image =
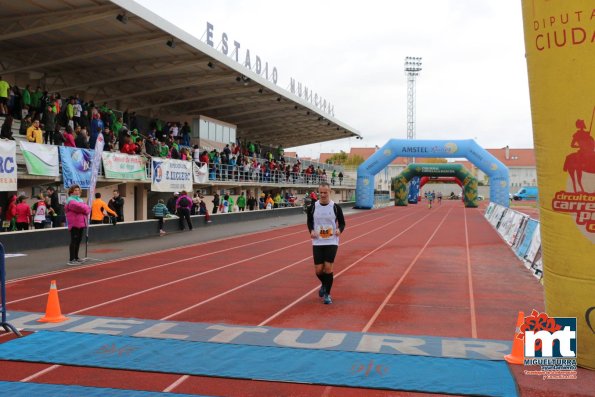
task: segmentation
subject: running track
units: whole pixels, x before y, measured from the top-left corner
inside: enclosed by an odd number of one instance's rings
[[[354,212],[346,217],[347,225],[335,264],[334,305],[323,305],[317,295],[319,284],[313,273],[310,238],[303,224],[188,246],[10,281],[7,285],[8,307],[14,311],[44,312],[50,279],[57,279],[62,313],[70,314],[280,327],[509,340],[513,337],[517,311],[544,310],[542,286],[522,265],[483,217],[483,210],[463,208],[460,202],[446,201],[430,210],[423,205]],[[0,361],[0,380],[27,381],[196,394],[236,396],[422,396],[426,394],[178,375]],[[522,368],[511,368],[523,395],[550,395],[558,387],[562,396],[584,391],[576,382],[535,380],[522,374]],[[592,386],[595,382],[589,371],[580,370],[578,375]],[[0,334],[0,342],[11,339],[10,335]]]

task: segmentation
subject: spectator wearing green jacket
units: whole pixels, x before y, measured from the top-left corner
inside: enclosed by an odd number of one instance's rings
[[[237,204],[239,211],[244,211],[246,206],[246,198],[244,194],[244,192],[241,192],[240,196],[237,197]]]

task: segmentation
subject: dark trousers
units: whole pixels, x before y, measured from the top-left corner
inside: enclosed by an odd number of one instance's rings
[[[190,217],[190,209],[188,208],[181,208],[178,208],[179,224],[179,226],[180,230],[184,230],[184,219],[185,219],[188,225],[189,230],[192,230],[192,225]]]
[[[164,219],[163,217],[156,217],[156,218],[158,221],[158,228],[160,232],[163,229]]]
[[[79,250],[82,239],[84,228],[76,228],[74,227],[70,229],[71,239],[69,248],[70,254],[70,261],[79,259]]]

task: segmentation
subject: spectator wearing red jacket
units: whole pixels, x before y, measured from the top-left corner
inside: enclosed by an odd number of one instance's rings
[[[16,208],[17,196],[13,194],[10,198],[9,201],[6,211],[4,211],[4,219],[2,227],[3,232],[4,231],[8,231],[13,230],[12,227],[12,222],[16,215]]]
[[[25,201],[27,197],[22,195],[17,199],[16,210],[16,222],[17,230],[28,230],[31,223],[32,222],[31,209]]]

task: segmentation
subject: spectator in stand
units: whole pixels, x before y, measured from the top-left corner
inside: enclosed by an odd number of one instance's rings
[[[98,136],[100,132],[102,132],[104,128],[104,124],[100,117],[99,113],[95,113],[97,114],[94,114],[93,119],[91,122],[91,127],[89,141],[89,147],[94,150],[96,142]]]
[[[237,201],[238,210],[242,213],[245,209],[246,205],[246,198],[244,194],[244,192],[241,192],[240,196],[238,196],[236,201]]]
[[[212,201],[213,205],[213,208],[212,212],[213,214],[217,214],[217,213],[220,203],[219,193],[215,193]]]
[[[236,208],[234,200],[232,196],[228,196],[228,212],[237,212],[237,208]]]
[[[223,213],[228,213],[229,211],[229,196],[230,195],[226,194],[224,195],[220,205],[220,211]]]
[[[32,125],[32,120],[30,116],[26,116],[21,122],[21,124],[19,128],[19,135],[24,136],[26,136],[28,128]]]
[[[51,186],[47,188],[46,193],[50,200],[50,205],[48,209],[52,215],[52,227],[57,227],[62,226],[63,219],[64,217],[63,206],[60,204],[58,194],[55,188]]]
[[[3,80],[2,76],[0,76],[0,115],[2,115],[6,116],[9,114],[8,107],[8,98],[10,89],[10,85],[7,81]]]
[[[66,138],[65,137],[61,132],[59,126],[57,127],[55,131],[51,131],[50,135],[53,143],[55,145],[60,146],[64,143]]]
[[[151,137],[145,141],[145,147],[146,155],[150,157],[157,157],[158,155],[158,144],[155,137]]]
[[[87,134],[87,130],[84,128],[82,128],[75,138],[75,144],[77,148],[88,149],[89,147],[88,139]]]
[[[33,224],[35,229],[43,229],[45,225],[47,214],[48,216],[48,210],[45,199],[42,193],[37,195],[38,202],[34,203],[32,208],[33,216]]]
[[[343,178],[343,174],[341,170],[338,175],[339,179],[339,184],[342,185]]]
[[[23,88],[22,95],[22,118],[24,118],[29,113],[31,106],[31,97],[30,86],[28,83],[24,89]]]
[[[28,230],[32,220],[31,213],[31,209],[25,201],[27,197],[23,195],[20,195],[17,201],[16,208],[16,226],[17,230]]]
[[[39,113],[39,109],[41,104],[41,99],[43,95],[43,94],[42,90],[40,86],[37,86],[35,92],[31,93],[31,108],[29,112],[29,114],[33,119]]]
[[[81,103],[81,102],[77,95],[74,99],[73,110],[74,108],[74,117],[73,115],[74,126],[80,126],[81,121],[81,117],[83,109]]]
[[[273,209],[274,207],[274,201],[270,194],[268,194],[265,201],[265,208],[268,209]]]
[[[90,121],[88,113],[88,110],[84,109],[86,110],[83,110],[82,114],[79,119],[79,123],[80,127],[88,130],[90,127]]]
[[[181,193],[176,202],[176,212],[179,218],[179,226],[180,230],[184,230],[184,220],[186,220],[189,229],[191,232],[193,228],[190,216],[190,212],[192,205],[192,200],[184,189]]]
[[[66,106],[66,113],[67,123],[66,125],[70,126],[74,130],[75,125],[74,124],[74,98],[70,98]]]
[[[127,136],[124,141],[124,145],[120,148],[120,152],[133,155],[136,154],[137,145],[135,145],[132,141],[130,136]]]
[[[182,140],[182,144],[186,146],[190,146],[191,142],[190,141],[190,134],[191,130],[188,124],[188,122],[184,122],[184,124],[182,128],[181,129]]]
[[[117,217],[116,212],[109,208],[108,204],[101,199],[101,193],[97,192],[95,195],[95,199],[92,204],[91,211],[91,224],[100,224],[104,223],[104,218],[106,217],[106,213],[112,216]]]
[[[65,209],[67,222],[71,238],[69,248],[69,252],[70,258],[66,265],[78,265],[84,262],[79,257],[79,252],[80,244],[82,240],[83,232],[86,227],[86,221],[91,209],[80,197],[81,191],[80,186],[75,184],[70,187],[68,191],[69,196],[66,203]]]
[[[39,120],[34,120],[32,125],[27,129],[27,139],[29,142],[43,144],[43,133],[40,127],[40,123]]]
[[[192,157],[194,162],[199,166],[202,164],[200,164],[201,160],[200,159],[201,155],[200,150],[198,145],[194,145],[192,153]]]
[[[12,128],[13,118],[11,115],[7,115],[5,119],[3,124],[2,124],[0,136],[5,139],[11,140],[15,140],[14,139],[12,135]]]
[[[141,137],[139,133],[138,129],[133,129],[130,136],[131,141],[136,144],[137,142]]]
[[[43,119],[44,129],[44,141],[46,144],[50,143],[50,144],[54,143],[54,132],[56,129],[56,125],[55,120],[56,116],[55,111],[54,113],[55,108],[52,104],[48,104],[48,105],[44,107]]]
[[[124,220],[123,207],[124,209],[124,199],[120,196],[119,192],[117,189],[113,190],[113,197],[109,200],[108,205],[108,207],[116,213],[117,218],[117,222],[123,222]]]
[[[160,235],[161,236],[165,235],[167,233],[163,230],[164,218],[166,216],[170,213],[166,205],[164,203],[164,199],[159,199],[157,204],[152,208],[152,211],[155,217],[158,221],[158,227]]]
[[[178,123],[174,122],[175,123],[167,123],[170,124],[169,129],[169,133],[174,140],[178,140],[177,139],[179,135],[179,128]]]
[[[199,205],[199,209],[198,214],[200,215],[204,215],[205,217],[205,222],[207,223],[211,223],[210,215],[207,209],[206,204],[203,200],[200,200]]]
[[[273,208],[279,208],[281,205],[282,199],[280,193],[278,192],[275,196],[273,200],[274,202]]]
[[[255,199],[254,195],[250,194],[249,199],[248,197],[247,203],[249,210],[252,211],[255,209],[257,202],[256,197]]]
[[[168,209],[170,213],[175,214],[176,212],[176,204],[177,200],[179,197],[179,192],[174,192],[172,196],[168,199],[167,206]]]

